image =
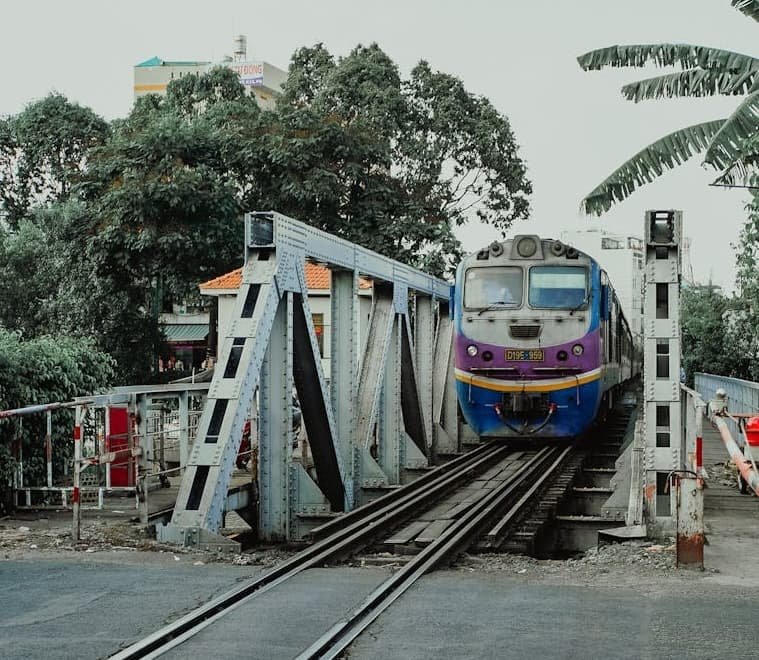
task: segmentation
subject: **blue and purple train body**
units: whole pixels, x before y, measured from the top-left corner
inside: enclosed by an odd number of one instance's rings
[[[560,242],[523,234],[503,242],[497,242],[465,258],[458,267],[453,299],[455,372],[458,400],[466,421],[479,437],[572,437],[583,433],[597,417],[602,407],[611,403],[613,391],[636,373],[634,341],[609,278],[592,257]]]

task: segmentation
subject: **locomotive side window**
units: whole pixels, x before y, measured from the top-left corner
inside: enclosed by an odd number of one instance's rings
[[[512,308],[521,306],[523,297],[523,270],[519,267],[479,267],[466,270],[464,286],[464,307],[468,309],[483,309],[501,306]]]
[[[530,269],[529,280],[529,304],[534,307],[543,308],[578,308],[587,302],[587,276],[585,268],[573,266],[535,266]]]

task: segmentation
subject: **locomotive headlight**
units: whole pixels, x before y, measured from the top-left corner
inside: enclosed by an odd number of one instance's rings
[[[575,344],[572,348],[572,352],[575,356],[579,356],[583,354],[584,350],[583,346],[579,344]]]
[[[472,344],[472,345],[467,346],[467,350],[466,348],[467,353],[470,357],[474,357],[478,354],[478,350],[477,346]]]
[[[537,252],[538,246],[534,238],[532,237],[523,237],[517,242],[516,249],[519,256],[523,258],[530,258]]]

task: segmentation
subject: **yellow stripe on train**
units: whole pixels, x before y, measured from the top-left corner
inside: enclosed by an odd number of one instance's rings
[[[600,368],[574,376],[543,380],[505,380],[490,378],[473,374],[464,370],[455,368],[455,376],[458,381],[478,387],[499,392],[543,392],[554,391],[585,384],[598,380],[603,372]]]

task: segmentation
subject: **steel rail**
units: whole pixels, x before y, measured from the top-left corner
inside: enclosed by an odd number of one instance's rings
[[[365,519],[366,515],[402,498],[408,494],[425,488],[445,474],[460,469],[480,456],[488,454],[493,451],[493,443],[487,443],[479,446],[437,467],[422,475],[410,483],[391,491],[372,501],[315,528],[309,532],[308,537],[314,541],[326,537],[356,521]]]
[[[228,591],[175,621],[111,656],[112,660],[127,660],[156,657],[187,640],[230,611],[257,596],[285,582],[305,570],[346,555],[368,544],[377,536],[410,518],[414,513],[471,478],[472,474],[507,455],[511,451],[508,446],[491,444],[486,449],[474,451],[469,462],[459,463],[459,469],[450,474],[445,472],[421,492],[412,491],[359,519],[348,526],[317,542],[262,575],[252,579]]]
[[[422,576],[443,562],[450,559],[472,543],[513,498],[526,481],[538,474],[535,482],[528,491],[532,494],[549,478],[573,448],[545,447],[528,460],[520,471],[512,475],[473,506],[442,533],[440,537],[421,552],[410,562],[372,592],[362,604],[347,618],[336,624],[312,645],[297,656],[297,660],[309,660],[317,658],[336,658],[375,620]],[[525,494],[519,500],[519,506],[512,506],[507,515],[511,520],[528,499]]]

